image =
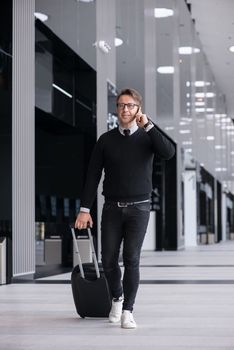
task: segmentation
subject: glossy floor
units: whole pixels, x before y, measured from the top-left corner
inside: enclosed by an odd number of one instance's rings
[[[105,319],[80,319],[75,311],[69,282],[70,274],[41,279],[37,283],[25,284],[13,284],[0,287],[0,350],[62,350],[123,349],[127,350],[154,349],[158,350],[175,349],[181,350],[197,349],[201,350],[210,349],[234,349],[234,242],[228,242],[211,246],[207,246],[176,252],[143,252],[141,262],[141,281],[135,307],[134,314],[139,328],[132,330],[121,329],[119,324],[111,324]]]

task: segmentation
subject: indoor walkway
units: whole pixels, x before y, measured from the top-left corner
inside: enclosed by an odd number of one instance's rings
[[[80,319],[75,312],[69,280],[71,274],[66,274],[38,280],[34,283],[14,284],[0,287],[0,350],[63,350],[122,349],[126,350],[131,349],[137,350],[146,349],[187,349],[234,349],[234,242],[226,242],[210,246],[204,246],[184,251],[170,252],[143,252],[141,262],[141,280],[134,315],[139,327],[134,330],[121,329],[119,325],[111,324],[105,319]]]

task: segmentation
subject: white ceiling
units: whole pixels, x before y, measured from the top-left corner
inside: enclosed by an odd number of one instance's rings
[[[195,26],[211,69],[215,77],[216,82],[221,91],[226,97],[227,107],[227,111],[230,117],[234,120],[234,53],[229,52],[229,47],[234,44],[234,0],[189,0],[188,3],[191,3],[191,7],[192,17],[195,21]]]

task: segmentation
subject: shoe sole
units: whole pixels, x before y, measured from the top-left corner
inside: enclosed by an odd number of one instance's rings
[[[135,326],[129,326],[121,325],[121,328],[126,329],[133,329],[137,328],[136,324]]]
[[[118,323],[122,320],[121,319],[117,320],[114,321],[109,319],[109,322],[112,323]]]

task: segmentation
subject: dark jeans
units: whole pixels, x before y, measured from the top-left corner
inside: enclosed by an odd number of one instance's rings
[[[117,298],[123,294],[124,296],[124,300],[123,309],[132,311],[140,279],[139,268],[140,254],[149,218],[150,208],[150,204],[149,202],[137,204],[122,208],[117,206],[117,203],[107,203],[104,204],[102,215],[101,229],[102,235],[102,262],[104,270],[109,286],[113,298]],[[121,283],[121,270],[119,266],[119,256],[121,243],[123,240],[123,258],[124,270],[123,283]]]

